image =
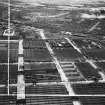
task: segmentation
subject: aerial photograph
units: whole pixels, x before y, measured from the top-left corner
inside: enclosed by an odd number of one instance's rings
[[[105,105],[105,0],[0,0],[0,105]]]

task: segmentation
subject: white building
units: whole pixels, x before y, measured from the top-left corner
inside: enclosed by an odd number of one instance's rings
[[[15,36],[16,35],[14,29],[6,29],[3,34],[3,36]]]

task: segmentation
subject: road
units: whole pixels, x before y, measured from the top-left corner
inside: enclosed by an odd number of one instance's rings
[[[74,95],[75,94],[72,88],[72,87],[69,82],[64,72],[61,67],[59,62],[54,53],[53,49],[51,48],[49,43],[45,41],[46,46],[49,52],[53,59],[53,63],[54,62],[61,77],[61,78],[64,83],[65,87],[66,87],[68,92],[69,92],[70,95]],[[42,39],[45,40],[47,39],[44,34],[44,30],[40,30],[39,32]]]

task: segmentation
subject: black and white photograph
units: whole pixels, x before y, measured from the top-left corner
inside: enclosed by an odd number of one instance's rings
[[[105,0],[0,0],[0,105],[105,105]]]

